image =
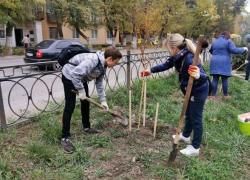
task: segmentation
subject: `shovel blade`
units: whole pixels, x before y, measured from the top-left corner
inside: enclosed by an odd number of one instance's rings
[[[178,152],[178,149],[177,144],[173,144],[173,148],[171,152],[170,151],[170,155],[168,159],[167,165],[171,165],[175,160],[177,156]]]
[[[128,125],[128,119],[124,113],[120,111],[116,111],[117,115],[118,115],[120,116],[115,116],[115,120],[120,123],[126,126]]]

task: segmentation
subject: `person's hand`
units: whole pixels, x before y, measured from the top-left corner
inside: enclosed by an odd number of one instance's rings
[[[196,66],[190,65],[188,71],[188,72],[190,75],[191,76],[195,78],[195,79],[199,79],[200,77],[200,69]]]
[[[144,73],[144,75],[147,76],[151,75],[151,73],[150,69],[146,69],[148,70],[142,71],[141,72],[141,77],[143,77],[143,71]]]
[[[244,50],[247,51],[248,51],[248,48],[247,47],[243,47]]]
[[[102,101],[101,104],[102,106],[106,108],[107,112],[109,109],[109,108],[106,101]]]
[[[87,97],[85,92],[79,92],[79,94],[78,95],[81,100],[85,100]]]
[[[245,64],[248,64],[250,62],[247,60],[245,60]]]

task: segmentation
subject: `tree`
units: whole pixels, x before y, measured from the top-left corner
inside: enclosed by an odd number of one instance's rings
[[[63,33],[62,28],[64,21],[66,13],[66,5],[67,5],[65,0],[51,0],[50,2],[47,0],[47,4],[49,3],[52,8],[52,12],[55,13],[56,20],[57,24],[57,27],[60,39],[63,39]]]
[[[102,0],[102,5],[100,6],[103,19],[103,23],[107,29],[108,29],[112,36],[112,45],[115,46],[115,40],[118,32],[119,26],[119,25],[123,24],[124,18],[126,14],[127,16],[125,9],[125,4],[127,5],[128,0],[118,0],[120,1],[114,0]]]
[[[73,0],[67,1],[66,9],[66,13],[65,18],[64,25],[68,25],[66,26],[76,29],[77,33],[79,33],[89,44],[89,37],[86,36],[82,31],[88,30],[92,28],[94,27],[92,26],[99,24],[99,13],[100,9],[99,9],[101,1],[97,0]]]
[[[218,25],[218,22],[220,17],[217,13],[217,7],[209,0],[197,0],[193,10],[191,10],[192,21],[189,27],[189,33],[192,37],[196,39],[200,34],[204,34],[206,38],[207,37],[210,37],[214,30]]]
[[[220,17],[218,25],[218,29],[217,27],[216,32],[218,34],[222,32],[222,31],[226,31],[233,32],[234,30],[234,20],[236,16],[240,15],[241,12],[244,12],[244,7],[247,1],[248,0],[225,0],[223,1],[219,0],[215,0],[215,4],[216,4],[218,9],[217,12]]]
[[[16,1],[10,0],[1,0],[0,3],[0,24],[2,24],[6,25],[6,45],[9,46],[13,46],[11,42],[12,37],[12,33],[13,27],[18,26],[24,26],[29,23],[34,21],[35,19],[35,8],[44,4],[46,0],[14,0]],[[13,52],[8,52],[8,54],[9,54]]]

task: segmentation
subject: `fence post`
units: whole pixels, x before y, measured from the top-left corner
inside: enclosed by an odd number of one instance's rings
[[[1,81],[0,84],[0,112],[1,126],[5,131],[7,128],[6,118],[4,109],[3,98],[1,85]]]
[[[130,74],[131,66],[131,62],[130,64],[131,58],[131,54],[130,50],[127,50],[127,87],[129,91],[130,89],[131,83],[130,85],[131,81],[131,72]]]

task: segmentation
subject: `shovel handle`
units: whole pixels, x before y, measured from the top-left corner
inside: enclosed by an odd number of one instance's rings
[[[105,107],[91,99],[92,98],[85,97],[87,98],[83,100],[86,100],[91,103],[102,109],[105,109]],[[78,91],[74,90],[70,90],[77,95],[79,95]],[[81,98],[81,100],[82,100],[82,99]]]
[[[187,88],[184,100],[181,114],[178,127],[176,133],[176,135],[174,140],[174,144],[178,144],[178,142],[182,127],[184,120],[185,115],[187,107],[191,92],[193,84],[194,78],[191,76],[189,76],[189,79]],[[198,42],[194,56],[194,59],[192,64],[193,66],[197,66],[198,61],[199,57],[199,53],[200,53],[203,40],[204,36],[202,35],[200,35],[198,39]]]
[[[87,100],[89,102],[102,109],[107,109],[105,107],[100,104],[96,102],[90,98],[87,97],[87,98],[83,100]],[[118,114],[111,110],[108,110],[107,112],[122,119],[124,118],[122,117]],[[75,90],[70,90],[77,95],[80,94]]]

